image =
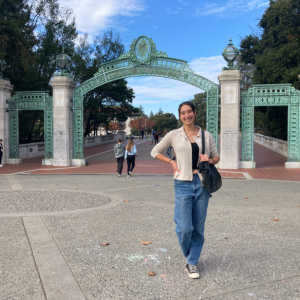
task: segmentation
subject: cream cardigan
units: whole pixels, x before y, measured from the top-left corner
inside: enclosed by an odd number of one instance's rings
[[[180,170],[180,174],[176,171],[174,175],[174,179],[186,181],[193,181],[192,158],[192,149],[191,144],[189,140],[184,131],[183,127],[182,127],[168,133],[151,151],[151,155],[154,159],[159,153],[160,155],[164,151],[169,147],[173,147],[176,154],[176,158],[178,169]],[[205,131],[205,154],[210,158],[214,157],[219,156],[215,143],[212,136],[209,132]],[[202,132],[201,127],[195,126],[200,129],[198,133],[194,138],[199,147],[199,154],[202,154]],[[199,172],[200,179],[203,178]]]

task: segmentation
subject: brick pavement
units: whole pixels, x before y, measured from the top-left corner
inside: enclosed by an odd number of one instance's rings
[[[23,160],[22,165],[6,165],[0,169],[0,174],[10,174],[24,172],[31,174],[91,174],[116,173],[116,163],[113,152],[114,143],[91,147],[83,149],[89,165],[86,167],[63,167],[41,166],[42,157]],[[254,158],[257,168],[253,169],[223,170],[219,170],[223,178],[244,178],[247,173],[255,179],[286,180],[291,181],[300,181],[300,169],[285,169],[284,164],[287,158],[256,143],[254,145]],[[134,170],[134,174],[139,174],[172,175],[172,170],[169,165],[153,159],[150,154],[153,145],[150,145],[150,141],[145,141],[135,140],[135,144],[137,145],[138,155],[136,158],[136,166]],[[125,160],[124,164],[123,173],[126,173],[127,165]]]

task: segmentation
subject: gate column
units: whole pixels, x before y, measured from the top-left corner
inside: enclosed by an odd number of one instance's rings
[[[3,141],[3,148],[4,146],[3,152],[2,163],[5,164],[9,161],[6,160],[9,158],[9,116],[7,112],[6,113],[6,108],[8,108],[6,101],[7,99],[11,97],[11,93],[13,89],[13,84],[12,86],[9,80],[5,80],[0,78],[0,137]]]
[[[55,76],[50,82],[52,86],[53,90],[53,166],[70,166],[73,155],[73,115],[71,110],[72,104],[71,99],[73,95],[73,90],[76,84],[73,79],[67,76]]]
[[[242,79],[242,76],[239,70],[223,70],[218,78],[221,85],[221,121],[220,144],[220,169],[239,169],[240,167],[239,153],[240,127],[240,83]]]

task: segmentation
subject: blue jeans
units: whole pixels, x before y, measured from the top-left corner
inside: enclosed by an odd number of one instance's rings
[[[177,234],[178,238],[183,254],[187,259],[187,263],[193,265],[197,264],[203,248],[204,240],[204,232],[207,210],[210,194],[205,187],[201,187],[201,181],[198,174],[194,174],[193,181],[188,181],[174,180],[175,196],[174,220],[177,225],[175,230]]]

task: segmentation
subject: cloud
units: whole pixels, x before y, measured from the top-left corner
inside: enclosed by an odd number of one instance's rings
[[[205,3],[205,4],[201,6],[197,6],[196,11],[196,15],[198,16],[215,15],[221,17],[231,17],[234,15],[239,15],[255,9],[263,7],[267,7],[269,5],[269,1],[263,0],[253,0],[249,2],[250,1],[244,0],[230,0],[223,5],[222,5],[215,3]]]
[[[103,1],[95,0],[59,0],[60,6],[67,6],[73,9],[76,20],[77,30],[84,33],[88,33],[92,35],[97,35],[102,31],[114,26],[114,19],[118,16],[123,16],[132,17],[137,15],[146,9],[146,7],[143,0],[107,0]]]
[[[139,77],[135,78],[127,78],[130,87],[132,87],[136,95],[136,97],[133,102],[134,105],[153,104],[153,111],[158,109],[154,104],[168,103],[172,103],[175,101],[184,101],[193,99],[193,96],[201,91],[200,89],[188,84],[171,79],[156,77]],[[222,56],[214,56],[210,57],[201,57],[192,60],[189,65],[198,74],[218,84],[218,77],[223,69],[221,68],[227,65]]]

